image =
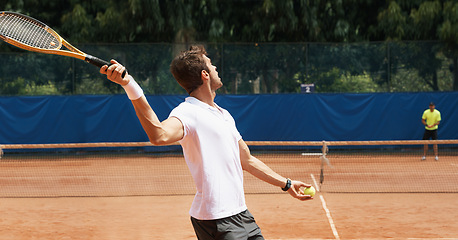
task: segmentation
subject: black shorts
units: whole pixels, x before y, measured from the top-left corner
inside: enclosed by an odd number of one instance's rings
[[[437,140],[438,138],[437,129],[433,130],[428,130],[426,128],[423,136],[423,140],[430,140],[428,139]]]
[[[256,223],[251,213],[247,210],[246,210],[238,214],[225,218],[214,220],[199,220],[191,217],[191,221],[195,231],[196,235],[199,240],[264,240],[259,227]]]

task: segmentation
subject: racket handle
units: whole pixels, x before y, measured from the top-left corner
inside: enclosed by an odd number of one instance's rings
[[[87,54],[85,58],[85,61],[96,66],[100,68],[105,65],[110,66],[113,64],[109,62],[108,62],[93,56]],[[124,78],[126,74],[126,70],[124,70],[122,74],[122,78]]]

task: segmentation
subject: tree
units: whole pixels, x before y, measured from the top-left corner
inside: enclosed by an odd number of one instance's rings
[[[394,0],[386,1],[364,0],[331,0],[325,1],[303,0],[234,0],[230,1],[216,0],[167,1],[161,0],[130,0],[126,1],[104,0],[66,0],[62,2],[51,0],[7,0],[0,3],[0,9],[20,12],[41,20],[56,30],[65,38],[77,46],[85,44],[137,43],[163,43],[172,44],[172,50],[156,51],[161,54],[140,55],[146,63],[134,65],[149,67],[148,84],[160,93],[164,74],[159,69],[164,66],[164,58],[169,59],[179,51],[186,49],[192,43],[202,43],[215,46],[213,53],[227,64],[232,57],[227,56],[223,59],[224,47],[217,44],[244,43],[252,48],[241,57],[253,60],[240,68],[230,69],[224,73],[231,75],[231,81],[243,76],[247,86],[258,85],[267,92],[282,92],[281,86],[290,89],[300,81],[306,81],[320,64],[331,66],[318,76],[333,76],[337,71],[349,77],[354,76],[364,79],[368,74],[378,84],[390,91],[391,77],[400,69],[415,69],[426,86],[433,90],[440,90],[441,80],[437,74],[439,67],[443,67],[442,53],[449,59],[454,78],[453,90],[458,90],[458,8],[455,0]],[[326,43],[333,47],[332,58],[319,58],[315,64],[301,56],[293,56],[290,60],[286,53],[300,53],[309,49],[301,45]],[[404,56],[397,56],[392,51],[398,49],[392,43],[411,41],[440,41],[442,45],[433,44],[417,47],[413,44],[406,47],[409,51],[399,48]],[[75,83],[67,80],[56,86],[66,85],[70,88],[65,93],[74,93],[74,85],[91,78],[92,74],[77,71]],[[127,59],[132,54],[107,51],[107,47],[99,45],[93,55]],[[386,47],[366,48],[367,42],[386,41]],[[335,43],[356,43],[362,47],[344,46],[334,46]],[[1,51],[14,52],[18,50],[0,44]],[[280,43],[276,48],[267,46],[271,43]],[[106,84],[109,92],[117,91]],[[273,56],[280,57],[277,61],[272,61]],[[282,46],[285,42],[290,43],[290,47]],[[130,70],[135,68],[125,61]],[[234,52],[245,52],[244,48]],[[55,81],[64,81],[59,77]],[[241,60],[234,59],[234,64]]]
[[[451,70],[454,75],[454,79],[453,90],[458,92],[458,2],[448,1],[443,4],[443,17],[444,21],[439,25],[438,32],[439,38],[445,42],[445,47],[443,50],[445,54],[448,58],[452,59],[452,63]]]
[[[458,69],[458,3],[455,1],[434,0],[436,1],[416,1],[412,2],[396,1],[390,1],[386,9],[380,12],[378,16],[379,23],[378,27],[379,31],[385,35],[387,40],[440,40],[444,42],[442,50],[453,62],[454,78],[453,90],[458,90],[458,72],[454,69]],[[439,90],[437,72],[439,65],[439,60],[435,54],[436,50],[434,45],[423,45],[428,49],[421,49],[423,54],[420,56],[416,55],[421,51],[412,50],[411,61],[407,61],[418,70],[420,75],[425,80],[425,84],[430,85],[434,91]]]

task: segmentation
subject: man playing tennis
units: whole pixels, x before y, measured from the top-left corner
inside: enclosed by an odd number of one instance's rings
[[[432,101],[429,105],[429,109],[427,109],[423,112],[422,117],[422,122],[424,126],[425,124],[425,129],[423,137],[423,140],[430,140],[428,139],[437,140],[438,138],[438,133],[437,135],[438,125],[439,125],[441,120],[441,116],[440,112],[436,109],[435,110],[435,105]],[[433,147],[435,156],[435,160],[438,161],[438,148],[437,144],[434,144]],[[426,160],[426,155],[428,150],[428,146],[426,143],[424,146],[424,154],[421,160]]]
[[[294,197],[300,200],[308,200],[312,199],[309,195],[305,195],[298,189],[311,186],[299,181],[294,181],[279,175],[261,161],[251,155],[250,151],[237,129],[233,118],[228,111],[218,106],[214,101],[216,90],[223,85],[214,66],[203,47],[197,46],[192,46],[189,51],[182,52],[171,63],[171,71],[176,80],[189,94],[185,101],[171,111],[168,119],[160,122],[144,96],[142,90],[128,73],[123,79],[120,74],[126,69],[113,59],[110,67],[104,66],[100,69],[101,73],[106,74],[108,79],[123,86],[151,143],[155,145],[164,145],[173,143],[178,141],[182,146],[185,159],[195,182],[197,191],[190,210],[191,221],[198,239],[264,239],[258,226],[246,206],[243,185],[243,169],[264,181],[279,187]]]

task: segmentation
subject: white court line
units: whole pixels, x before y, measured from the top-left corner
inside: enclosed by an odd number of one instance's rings
[[[328,208],[327,207],[326,202],[323,196],[323,195],[320,194],[320,199],[322,203],[322,206],[325,212],[332,231],[335,238],[335,239],[339,240],[340,238],[336,228],[330,212]],[[319,191],[318,185],[315,178],[313,174],[311,174],[312,179],[315,185],[316,190]]]
[[[323,154],[321,153],[303,153],[300,155],[305,156],[320,156]]]
[[[335,239],[339,240],[340,238],[334,223],[329,210],[328,209],[326,205],[326,203],[323,196],[321,195],[320,194],[320,198],[322,202],[323,209],[325,210],[328,220],[329,223],[333,233],[335,237]]]
[[[311,174],[311,177],[314,183],[316,191],[319,192],[320,190],[317,183],[315,178],[313,174]]]

